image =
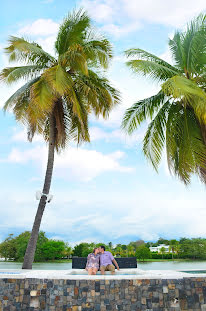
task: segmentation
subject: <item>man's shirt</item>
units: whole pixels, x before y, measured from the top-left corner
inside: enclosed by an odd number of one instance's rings
[[[112,253],[108,251],[104,251],[104,253],[100,255],[100,266],[106,266],[112,264],[112,260],[114,260],[114,258],[112,254],[110,254]]]

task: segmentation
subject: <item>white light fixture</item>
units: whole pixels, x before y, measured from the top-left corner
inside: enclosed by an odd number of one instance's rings
[[[46,196],[48,204],[49,203],[52,201],[53,197],[53,195],[47,194],[49,195],[42,193],[42,192],[38,190],[37,192],[36,190],[36,200],[40,200],[43,195]]]

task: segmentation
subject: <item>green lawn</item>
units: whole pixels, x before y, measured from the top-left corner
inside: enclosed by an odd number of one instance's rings
[[[180,259],[174,258],[176,259],[145,259],[144,262],[166,262],[169,261],[167,262],[176,261],[194,261],[194,259]],[[140,261],[141,260],[136,260],[139,262],[143,262],[142,260]]]

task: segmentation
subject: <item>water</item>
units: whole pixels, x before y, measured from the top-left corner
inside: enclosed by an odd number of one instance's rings
[[[70,262],[66,263],[34,263],[33,266],[33,270],[65,270],[72,269],[72,263]],[[12,262],[0,262],[0,269],[21,269],[22,265],[22,263]]]
[[[148,270],[177,270],[186,271],[192,269],[202,270],[206,270],[206,261],[175,261],[171,262],[144,262],[138,263],[138,267],[139,269]],[[68,263],[34,263],[33,265],[33,269],[36,270],[68,270],[72,268],[72,263],[70,262]],[[0,262],[0,269],[21,269],[22,263],[10,262]]]
[[[205,275],[206,271],[206,270],[196,270],[194,271],[180,271],[182,272],[192,274],[200,274],[204,273]]]
[[[171,261],[168,262],[152,262],[138,263],[138,267],[139,269],[148,270],[188,270],[192,269],[205,270],[206,268],[206,261]]]

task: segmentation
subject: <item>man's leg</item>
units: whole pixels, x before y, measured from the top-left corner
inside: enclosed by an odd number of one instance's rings
[[[100,267],[101,275],[104,275],[105,273],[105,271],[106,267],[104,266],[102,266]]]
[[[115,273],[115,268],[113,264],[107,266],[108,271],[110,271],[113,276]]]

